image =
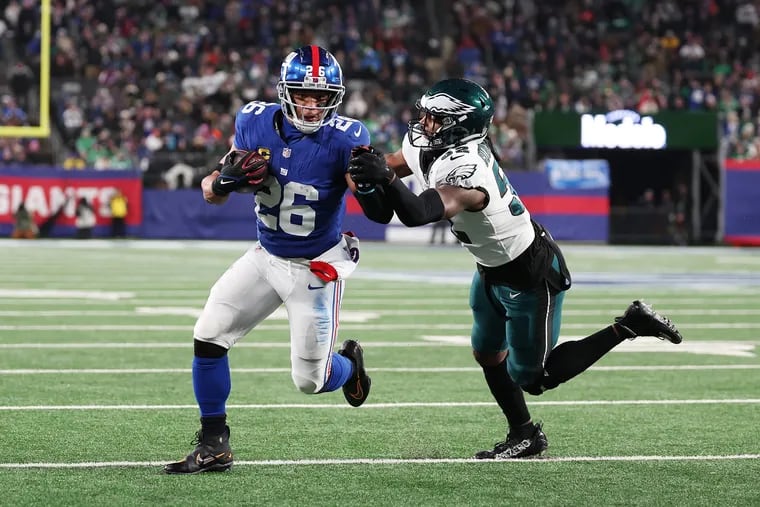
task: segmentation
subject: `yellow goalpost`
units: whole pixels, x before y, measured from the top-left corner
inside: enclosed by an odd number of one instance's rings
[[[40,43],[39,120],[39,125],[17,126],[0,126],[0,137],[27,138],[47,138],[50,134],[50,67],[51,31],[50,0],[41,0]]]

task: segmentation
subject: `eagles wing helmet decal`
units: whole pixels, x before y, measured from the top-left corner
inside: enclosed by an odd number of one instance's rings
[[[462,115],[475,111],[475,107],[445,93],[439,93],[431,96],[422,96],[421,105],[433,114]]]

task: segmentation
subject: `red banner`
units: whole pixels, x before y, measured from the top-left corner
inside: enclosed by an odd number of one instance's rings
[[[751,159],[747,160],[733,159],[725,159],[725,168],[730,171],[760,171],[760,159]]]
[[[97,214],[97,225],[109,225],[111,215],[109,202],[112,195],[119,189],[128,200],[127,225],[139,225],[142,221],[142,180],[140,172],[110,171],[68,171],[32,168],[26,168],[0,169],[0,224],[13,224],[14,220],[13,214],[22,202],[33,215],[37,224],[59,212],[57,223],[64,226],[74,226],[76,204],[80,198],[86,197]]]

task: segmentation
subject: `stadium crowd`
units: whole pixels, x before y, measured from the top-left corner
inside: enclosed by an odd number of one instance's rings
[[[45,148],[45,140],[0,138],[0,163],[54,162],[70,167],[145,168],[159,154],[201,153],[212,160],[227,149],[236,110],[249,100],[277,101],[273,94],[281,60],[292,48],[313,42],[331,50],[342,64],[348,87],[342,111],[363,120],[371,130],[373,143],[386,151],[397,148],[414,110],[410,107],[429,84],[445,76],[463,76],[483,84],[493,96],[497,107],[492,137],[508,168],[526,167],[527,116],[531,110],[591,111],[626,108],[649,114],[663,110],[718,110],[728,156],[760,159],[760,4],[743,0],[694,0],[647,2],[640,0],[501,0],[354,0],[52,0],[51,68],[53,125],[62,140],[62,149]],[[0,125],[35,125],[38,106],[35,102],[40,50],[39,1],[6,0],[0,13],[0,56],[13,69],[1,80]]]

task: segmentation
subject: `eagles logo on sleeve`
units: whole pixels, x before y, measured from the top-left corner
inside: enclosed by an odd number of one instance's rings
[[[475,164],[468,164],[459,166],[450,172],[445,178],[444,183],[449,185],[456,186],[469,187],[473,185],[464,183],[472,177],[475,172],[477,165]]]

